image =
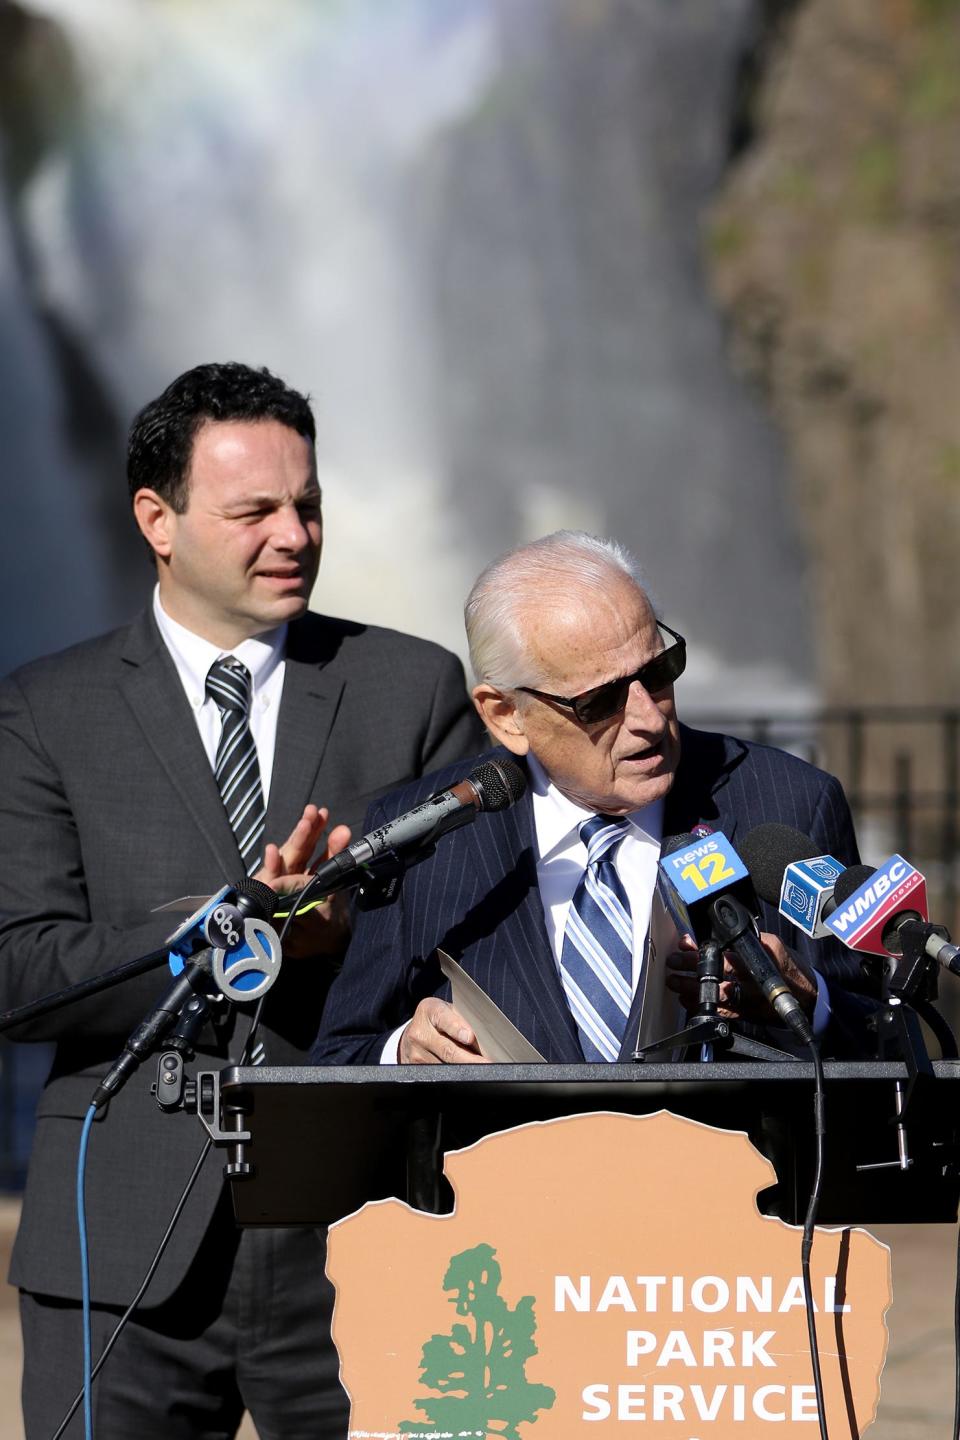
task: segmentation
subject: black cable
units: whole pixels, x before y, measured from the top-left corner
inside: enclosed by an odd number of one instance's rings
[[[914,1011],[931,1029],[940,1048],[940,1058],[946,1060],[959,1059],[957,1040],[949,1024],[934,1004],[917,996],[904,999]]]
[[[818,1418],[821,1440],[828,1440],[828,1436],[810,1271],[810,1260],[823,1179],[825,1140],[825,1092],[822,1060],[815,1044],[810,1044],[815,1074],[814,1119],[815,1145],[815,1166],[814,1177],[803,1229],[801,1257],[804,1297]]]
[[[208,1138],[205,1142],[160,1243],[134,1298],[122,1315],[91,1371],[91,1382],[98,1375],[126,1324],[143,1297],[156,1271],[213,1142]],[[83,1400],[84,1390],[82,1386],[51,1440],[60,1440],[64,1432]]]

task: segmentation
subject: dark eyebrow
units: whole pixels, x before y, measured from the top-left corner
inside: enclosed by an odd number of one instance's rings
[[[239,512],[269,508],[275,508],[277,503],[276,497],[265,493],[242,496],[227,502],[224,508],[230,512]],[[307,491],[293,502],[298,508],[305,504],[318,505],[322,503],[322,492],[318,489]]]

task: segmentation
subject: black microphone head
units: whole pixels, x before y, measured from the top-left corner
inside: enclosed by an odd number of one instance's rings
[[[665,857],[680,849],[696,844],[698,837],[691,832],[687,832],[682,834],[666,837],[662,840],[661,849],[661,857]]]
[[[476,789],[480,798],[480,810],[485,811],[499,811],[508,808],[518,800],[527,788],[527,779],[523,770],[516,762],[509,759],[488,760],[477,767],[468,777],[470,782]]]
[[[750,873],[756,894],[769,904],[778,907],[784,872],[788,865],[822,854],[807,835],[792,827],[780,823],[768,822],[753,828],[743,839],[739,846],[739,854]]]
[[[834,902],[837,907],[842,906],[850,896],[870,879],[876,872],[874,867],[862,864],[858,864],[847,868],[838,879],[834,891]]]
[[[236,887],[238,907],[244,915],[263,920],[271,920],[278,906],[280,897],[267,884],[248,877]]]

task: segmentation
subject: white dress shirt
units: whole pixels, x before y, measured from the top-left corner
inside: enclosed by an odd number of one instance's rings
[[[535,835],[538,857],[536,869],[547,934],[559,970],[568,911],[587,864],[587,849],[580,836],[578,827],[596,813],[567,798],[548,778],[540,763],[528,754]],[[657,876],[662,836],[663,799],[624,816],[628,823],[625,834],[613,852],[613,862],[630,903],[633,933],[632,991],[636,992],[641,973]]]
[[[251,676],[252,685],[249,724],[257,750],[264,804],[268,803],[275,748],[277,722],[285,670],[285,647],[287,628],[285,624],[261,636],[246,639],[231,650],[225,650],[199,636],[171,618],[161,606],[158,586],[154,589],[153,612],[163,640],[172,658],[195,719],[204,748],[213,770],[222,727],[220,708],[206,693],[206,677],[214,660],[232,654],[245,665]]]

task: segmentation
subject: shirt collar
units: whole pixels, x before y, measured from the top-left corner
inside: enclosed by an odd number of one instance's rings
[[[230,650],[224,650],[172,619],[162,607],[157,584],[153,596],[153,614],[162,637],[188,689],[192,689],[201,697],[205,695],[207,674],[212,663],[221,656],[231,654],[243,663],[251,674],[253,694],[263,686],[284,658],[287,628],[284,624],[262,635],[248,638]]]
[[[535,828],[541,861],[547,859],[555,852],[566,847],[574,838],[579,842],[578,826],[595,813],[572,801],[555,786],[535,756],[528,752],[526,759],[531,778]],[[661,847],[664,801],[662,798],[625,816],[637,839]]]

